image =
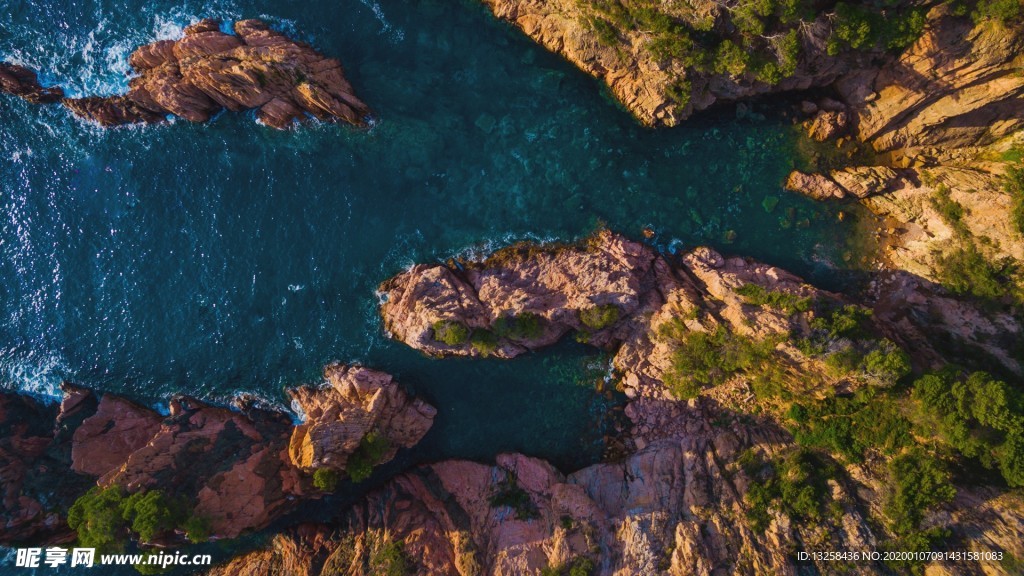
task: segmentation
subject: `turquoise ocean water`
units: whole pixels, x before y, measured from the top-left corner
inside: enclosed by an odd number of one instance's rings
[[[153,401],[179,391],[219,401],[244,390],[281,404],[283,387],[315,381],[322,365],[331,360],[358,361],[393,373],[440,409],[437,426],[409,461],[451,457],[489,458],[499,451],[516,450],[551,459],[568,470],[599,458],[605,410],[615,402],[584,385],[602,370],[601,358],[572,342],[516,361],[432,361],[384,338],[376,312],[376,284],[409,266],[525,239],[563,239],[585,234],[601,222],[637,238],[647,225],[658,232],[654,242],[667,251],[707,243],[727,252],[753,256],[834,283],[852,239],[856,217],[837,223],[835,210],[783,192],[779,183],[794,164],[794,131],[762,104],[740,119],[732,109],[704,115],[675,130],[653,131],[640,127],[591,79],[468,1],[284,1],[0,0],[0,59],[32,66],[73,94],[115,94],[127,88],[127,56],[137,44],[179,35],[183,26],[205,15],[231,20],[257,16],[341,59],[358,94],[374,109],[376,120],[370,130],[318,124],[283,133],[260,127],[248,114],[224,114],[206,126],[185,123],[104,131],[75,119],[59,107],[36,107],[12,98],[0,98],[0,376],[4,386],[52,394],[62,379]],[[771,213],[761,203],[767,195],[782,199]]]

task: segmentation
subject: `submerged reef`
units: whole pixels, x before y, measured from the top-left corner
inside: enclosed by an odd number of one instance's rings
[[[35,73],[20,66],[0,62],[0,90],[36,103],[60,102],[77,115],[105,126],[162,122],[170,114],[194,122],[205,122],[224,109],[236,112],[255,109],[257,118],[266,125],[282,129],[308,116],[324,120],[340,120],[356,126],[364,126],[370,110],[354,93],[338,60],[324,56],[306,44],[292,40],[258,19],[240,20],[233,25],[234,34],[223,33],[217,20],[205,19],[187,27],[179,40],[162,40],[139,47],[129,57],[130,65],[138,75],[131,79],[128,93],[120,96],[67,98],[59,87],[41,87]]]

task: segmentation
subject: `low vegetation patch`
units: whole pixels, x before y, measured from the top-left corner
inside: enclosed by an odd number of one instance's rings
[[[735,290],[748,304],[772,308],[783,311],[788,314],[809,311],[814,299],[807,297],[803,297],[777,290],[769,290],[759,285],[747,283]]]
[[[829,499],[828,480],[836,475],[837,467],[826,459],[810,451],[798,448],[783,457],[764,464],[756,459],[744,463],[744,467],[752,476],[752,481],[745,496],[747,518],[753,530],[760,533],[767,528],[770,520],[770,508],[779,510],[796,520],[814,521],[821,518],[821,512]]]
[[[533,313],[525,312],[523,313],[503,316],[497,319],[493,325],[493,331],[498,337],[521,341],[532,340],[540,337],[543,333],[543,319],[538,315]]]
[[[580,556],[561,566],[547,566],[541,570],[541,576],[591,576],[594,572],[596,567],[594,562],[589,558],[584,556]]]
[[[752,338],[736,334],[719,325],[714,332],[688,332],[681,336],[673,353],[671,369],[664,375],[664,382],[675,397],[679,399],[689,399],[697,396],[704,388],[721,384],[737,373],[750,370],[763,364],[772,355],[778,340],[768,339],[757,341]]]
[[[391,444],[387,437],[377,431],[371,431],[363,437],[357,450],[349,456],[346,466],[346,471],[353,482],[361,482],[367,479],[372,473],[373,468],[380,463],[391,448]]]
[[[432,326],[434,340],[445,344],[449,346],[460,346],[464,344],[469,340],[470,334],[470,329],[460,322],[453,320],[443,320],[435,322]]]
[[[896,396],[868,388],[848,397],[832,397],[817,401],[802,401],[791,404],[785,418],[786,424],[797,443],[804,446],[822,449],[841,456],[848,463],[861,463],[869,451],[873,449],[887,455],[894,455],[913,444],[911,426]]]
[[[209,523],[205,519],[189,515],[183,502],[168,496],[161,490],[140,491],[130,495],[125,493],[121,487],[115,485],[107,488],[94,487],[77,499],[68,511],[68,525],[78,534],[78,543],[84,547],[91,547],[104,552],[118,552],[123,551],[129,539],[134,538],[142,542],[150,542],[179,528],[185,530],[191,541],[204,541],[209,535]]]
[[[591,307],[581,310],[579,314],[581,323],[586,327],[594,331],[603,329],[612,326],[619,320],[621,313],[619,307],[613,304],[605,304]]]
[[[495,508],[506,507],[513,509],[516,520],[531,520],[539,517],[539,511],[527,492],[518,485],[515,475],[510,473],[503,482],[498,485],[496,490],[489,499],[490,506]]]
[[[413,573],[410,561],[402,543],[386,537],[374,547],[369,556],[369,573],[378,576],[406,576]]]

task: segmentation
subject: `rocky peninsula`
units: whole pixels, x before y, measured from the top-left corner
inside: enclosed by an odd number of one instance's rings
[[[225,109],[234,112],[254,109],[259,122],[281,130],[308,117],[329,121],[341,121],[357,126],[365,126],[370,109],[355,94],[338,60],[324,56],[306,44],[291,39],[257,19],[235,21],[232,34],[222,32],[220,20],[204,19],[185,28],[183,37],[178,40],[162,40],[139,47],[129,56],[129,63],[137,75],[131,79],[128,92],[121,96],[68,98],[59,87],[42,87],[34,72],[18,65],[0,63],[0,91],[20,97],[34,103],[61,103],[78,116],[105,126],[163,122],[170,115],[194,122],[204,122]]]
[[[929,412],[922,392],[940,372],[958,380],[967,374],[951,374],[934,347],[947,340],[988,340],[964,325],[917,325],[912,317],[892,315],[890,300],[868,293],[861,302],[819,289],[782,269],[700,248],[670,257],[605,230],[577,244],[515,245],[481,260],[417,266],[381,285],[383,317],[392,336],[432,356],[514,356],[548,345],[572,331],[579,340],[612,351],[616,382],[631,399],[625,411],[632,423],[628,455],[619,461],[598,464],[566,475],[540,460],[514,454],[500,455],[493,465],[451,460],[418,468],[397,477],[328,525],[306,525],[276,536],[272,544],[213,570],[210,574],[374,574],[394,565],[415,574],[532,574],[577,571],[592,574],[794,574],[816,562],[797,562],[792,550],[895,549],[938,536],[977,551],[994,551],[1015,559],[1024,554],[1018,536],[1024,525],[1024,500],[1005,486],[1024,483],[1019,464],[1024,446],[1004,447],[1003,480],[961,481],[950,471],[967,464],[937,438],[912,436],[910,427],[929,426],[927,417],[909,422],[903,414]],[[998,566],[938,561],[926,564],[931,574],[1010,573]],[[925,283],[900,282],[902,302],[935,296]],[[980,313],[969,300],[940,296],[950,315]],[[855,574],[883,574],[900,566],[858,562]],[[837,418],[859,420],[858,429],[830,429]],[[895,384],[913,372],[924,375],[908,390]],[[1021,324],[1008,317],[999,330],[1020,332]],[[904,502],[904,491],[916,492],[919,501]],[[924,476],[942,486],[918,486]]]

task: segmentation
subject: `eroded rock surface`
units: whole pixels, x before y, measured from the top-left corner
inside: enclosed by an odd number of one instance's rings
[[[60,88],[40,88],[33,72],[17,66],[0,63],[0,90],[36,102],[61,102],[77,115],[105,126],[160,122],[172,115],[194,122],[204,122],[222,110],[238,111],[256,109],[259,121],[276,128],[286,128],[296,121],[311,116],[323,120],[336,120],[359,126],[365,125],[370,110],[356,95],[345,77],[340,61],[322,55],[306,44],[292,40],[259,20],[240,20],[233,25],[234,35],[222,32],[218,20],[206,19],[185,28],[184,37],[176,41],[162,40],[139,47],[130,55],[129,62],[138,75],[131,80],[128,93],[120,96],[102,97],[64,98]]]
[[[330,387],[322,388],[303,387],[290,390],[289,394],[307,420],[294,428],[290,439],[289,452],[292,462],[301,469],[330,468],[343,471],[347,460],[367,434],[376,431],[388,440],[389,450],[383,457],[384,461],[392,459],[399,448],[410,448],[429,431],[437,410],[420,399],[410,398],[388,374],[356,366],[334,364],[326,368],[325,377]]]
[[[98,398],[89,390],[67,386],[59,412],[18,394],[0,393],[0,472],[4,479],[3,517],[7,527],[0,535],[0,542],[9,543],[33,537],[37,543],[69,536],[66,520],[54,510],[64,510],[91,485],[119,486],[128,492],[159,490],[190,503],[195,514],[208,520],[213,537],[228,538],[262,527],[293,508],[299,500],[323,495],[312,483],[312,470],[322,466],[343,470],[345,449],[354,450],[368,430],[380,430],[393,445],[374,465],[393,458],[398,449],[415,445],[430,428],[436,411],[420,400],[412,399],[389,375],[361,367],[335,364],[324,371],[330,388],[297,388],[292,395],[305,409],[305,422],[295,427],[289,415],[239,401],[234,409],[212,405],[187,397],[172,398],[167,416],[110,393]],[[289,446],[297,440],[304,448],[291,456]],[[50,507],[43,502],[62,501],[64,506]]]

